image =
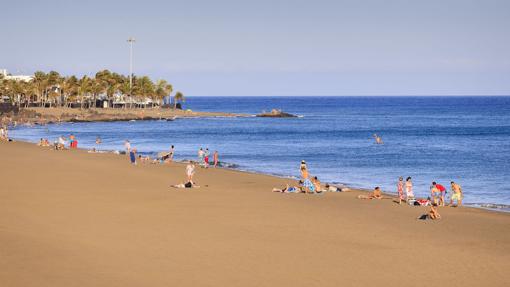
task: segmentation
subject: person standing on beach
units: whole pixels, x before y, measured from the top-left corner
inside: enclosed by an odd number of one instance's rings
[[[431,195],[433,202],[436,202],[436,198],[437,198],[439,202],[438,205],[444,206],[445,204],[445,200],[446,188],[442,185],[435,182],[432,182]]]
[[[404,199],[403,191],[404,187],[403,177],[399,177],[399,179],[397,185],[397,191],[399,199],[399,205],[401,204]]]
[[[200,148],[198,152],[198,163],[201,164],[203,163],[204,153],[203,148]]]
[[[409,202],[409,200],[414,199],[413,186],[412,182],[411,177],[408,177],[406,180],[405,184],[406,192],[406,201]]]
[[[453,205],[455,199],[457,201],[457,205],[456,206],[460,206],[462,205],[463,193],[461,186],[453,181],[451,181],[451,187],[452,193],[450,201],[450,206],[454,206],[456,205]]]
[[[195,165],[191,162],[190,161],[186,167],[186,173],[188,182],[195,183],[193,182],[193,178],[195,171]]]
[[[137,150],[135,149],[130,149],[129,156],[130,156],[130,160],[131,164],[136,165],[137,165],[136,156],[136,154]]]
[[[204,167],[207,168],[209,167],[209,159],[210,153],[208,148],[207,147],[204,153]]]
[[[301,177],[303,180],[308,179],[309,175],[307,167],[305,160],[302,160],[300,166]]]
[[[217,167],[218,166],[219,158],[218,151],[214,151],[213,155],[214,167]]]
[[[169,161],[171,162],[173,161],[174,151],[174,145],[171,145],[170,151],[169,154]]]
[[[131,145],[129,140],[125,140],[124,145],[126,152],[127,155],[129,155],[131,149]]]

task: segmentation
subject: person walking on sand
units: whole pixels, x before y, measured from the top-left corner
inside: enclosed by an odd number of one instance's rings
[[[453,207],[462,205],[463,193],[461,186],[453,181],[451,181],[451,187],[452,193],[450,201],[450,206],[454,206]],[[457,201],[457,205],[454,205],[454,201],[456,200]]]
[[[129,155],[131,149],[131,145],[129,140],[125,140],[124,145],[125,150],[127,155]]]
[[[193,178],[195,171],[195,165],[191,162],[190,161],[186,167],[186,173],[188,182],[195,183],[193,182]]]
[[[404,184],[403,177],[399,177],[399,179],[397,185],[397,190],[399,201],[399,205],[401,204],[404,199],[404,196],[403,192],[404,188]]]
[[[414,199],[413,186],[412,182],[411,177],[407,177],[406,180],[405,184],[406,192],[406,201],[409,202],[409,200],[413,200]]]
[[[216,168],[218,166],[219,158],[218,151],[214,151],[213,155],[214,167]]]

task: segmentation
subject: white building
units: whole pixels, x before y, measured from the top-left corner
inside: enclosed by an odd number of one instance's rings
[[[4,79],[11,80],[19,81],[23,81],[27,82],[32,80],[33,78],[33,76],[23,75],[9,75],[6,69],[0,69],[0,74],[2,74]]]

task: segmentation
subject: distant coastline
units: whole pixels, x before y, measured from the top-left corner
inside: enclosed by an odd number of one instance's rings
[[[63,122],[103,122],[120,121],[143,120],[173,120],[177,118],[216,117],[249,117],[249,114],[243,114],[219,112],[199,112],[190,110],[170,109],[165,108],[129,109],[103,109],[101,108],[87,109],[56,107],[54,108],[42,108],[36,107],[34,108],[24,108],[17,112],[13,112],[4,114],[5,120],[14,125],[24,124],[33,125],[31,124],[40,125]]]

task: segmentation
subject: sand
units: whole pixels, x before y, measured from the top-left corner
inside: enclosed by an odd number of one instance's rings
[[[510,214],[470,208],[440,208],[443,219],[439,221],[417,221],[417,217],[426,211],[425,207],[400,206],[389,200],[357,200],[358,191],[317,195],[272,193],[271,188],[287,183],[286,179],[222,169],[198,169],[196,177],[201,189],[183,190],[168,187],[185,179],[184,165],[180,164],[131,166],[126,156],[107,154],[89,154],[83,151],[55,151],[26,143],[0,143],[0,286],[325,286],[510,286]]]

